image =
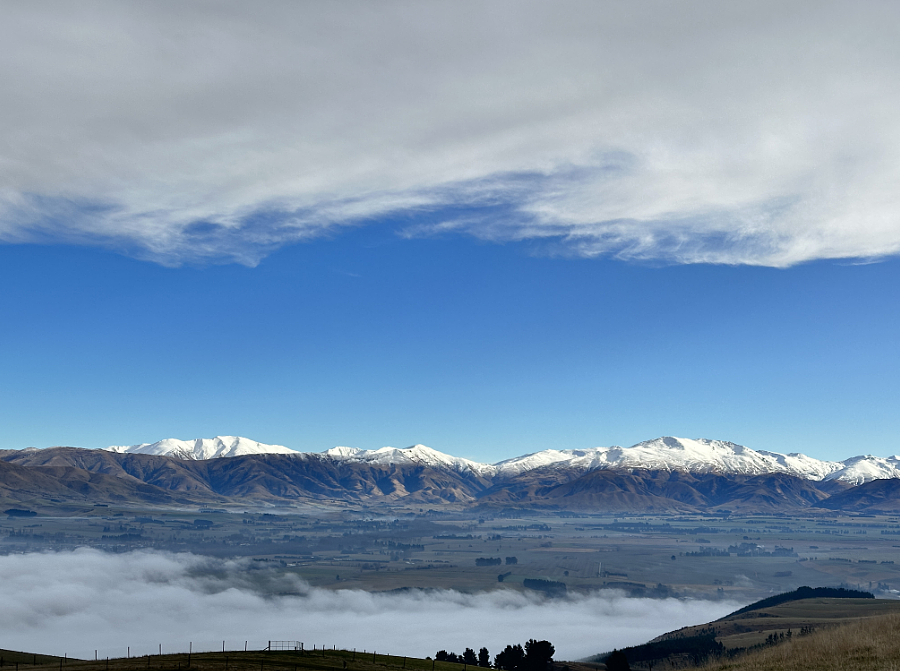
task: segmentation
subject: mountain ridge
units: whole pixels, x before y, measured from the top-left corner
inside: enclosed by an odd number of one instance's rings
[[[450,455],[420,444],[405,448],[385,447],[373,450],[340,446],[320,452],[301,452],[279,445],[268,445],[242,437],[218,436],[214,438],[188,441],[170,439],[130,446],[112,446],[104,450],[124,454],[149,454],[191,460],[227,458],[257,454],[282,454],[300,458],[327,458],[339,462],[389,465],[398,464],[426,466],[485,477],[509,477],[540,469],[573,469],[581,471],[634,469],[748,475],[785,474],[816,482],[838,480],[855,486],[880,479],[900,479],[900,456],[879,457],[871,455],[857,455],[842,461],[821,460],[799,453],[784,454],[762,450],[755,450],[732,442],[709,439],[689,439],[666,436],[642,442],[627,448],[618,446],[563,450],[550,449],[523,455],[488,464]]]
[[[897,508],[900,497],[900,480],[878,480],[857,486],[836,480],[813,481],[782,473],[756,475],[683,472],[676,470],[538,468],[518,473],[488,477],[466,468],[458,470],[420,463],[386,463],[341,460],[322,454],[260,454],[202,460],[78,448],[49,448],[40,450],[0,451],[0,499],[11,502],[61,498],[75,502],[103,501],[175,504],[291,505],[295,504],[406,507],[453,505],[473,510],[543,509],[550,511],[698,513],[827,511],[845,507],[839,503],[847,492],[860,492],[846,501],[846,508],[859,512]],[[884,489],[884,483],[898,485]]]

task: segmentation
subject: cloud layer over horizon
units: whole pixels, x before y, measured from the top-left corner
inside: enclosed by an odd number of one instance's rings
[[[206,2],[125,4],[40,2],[10,5],[0,30],[0,83],[7,94],[0,112],[0,241],[100,245],[167,264],[232,261],[252,265],[279,247],[393,215],[403,236],[463,234],[491,241],[533,241],[542,253],[682,263],[717,263],[786,266],[822,258],[874,259],[900,253],[900,119],[900,51],[894,34],[900,8],[892,3],[593,3],[387,3],[327,4]]]
[[[0,599],[5,604],[0,617],[4,648],[83,658],[125,656],[128,646],[132,655],[156,654],[160,643],[164,652],[186,652],[192,641],[194,650],[219,650],[224,639],[228,649],[263,648],[269,640],[302,640],[308,647],[324,645],[423,657],[443,648],[461,653],[467,647],[487,646],[494,655],[505,645],[533,638],[552,640],[557,649],[556,659],[572,659],[644,641],[680,626],[705,622],[735,610],[740,604],[726,602],[632,599],[611,591],[564,599],[544,600],[507,589],[473,594],[442,590],[383,593],[312,588],[296,578],[253,569],[253,562],[222,560],[185,553],[136,552],[113,554],[83,548],[72,552],[0,556]],[[265,593],[280,593],[286,596],[266,597]]]

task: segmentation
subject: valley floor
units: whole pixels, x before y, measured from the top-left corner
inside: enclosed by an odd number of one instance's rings
[[[256,567],[299,577],[314,586],[332,589],[352,588],[373,591],[418,588],[450,588],[466,592],[504,589],[527,589],[528,579],[564,583],[568,593],[617,588],[633,596],[714,598],[748,602],[769,594],[792,590],[799,586],[847,586],[872,591],[882,598],[900,598],[900,564],[894,562],[900,546],[900,519],[894,516],[833,515],[803,516],[775,515],[721,516],[700,515],[620,516],[509,512],[478,515],[431,510],[287,509],[271,512],[112,506],[61,506],[34,515],[0,520],[0,554],[92,547],[112,552],[150,549],[252,559]]]

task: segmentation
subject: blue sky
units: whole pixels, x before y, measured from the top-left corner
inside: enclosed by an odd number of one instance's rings
[[[894,32],[900,9],[892,3],[719,3],[469,2],[297,3],[73,3],[46,1],[11,6],[0,29],[0,170],[0,447],[121,444],[231,434],[306,450],[425,443],[447,452],[491,462],[538,449],[628,444],[663,435],[721,438],[758,448],[830,458],[898,452],[897,286],[900,249],[900,53]]]
[[[342,443],[366,448],[422,442],[451,453],[491,461],[535,450],[633,443],[660,435],[721,438],[773,451],[800,451],[824,458],[896,451],[900,366],[896,352],[900,264],[895,259],[863,266],[821,261],[787,269],[698,265],[652,266],[611,260],[537,257],[523,244],[485,244],[463,237],[409,240],[396,235],[396,222],[384,221],[329,239],[282,248],[254,268],[232,265],[170,268],[91,248],[33,245],[0,247],[1,312],[12,317],[0,336],[4,357],[2,395],[3,448],[65,444],[92,446],[228,434],[314,451]]]

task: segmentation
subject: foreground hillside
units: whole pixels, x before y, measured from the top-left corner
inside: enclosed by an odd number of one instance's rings
[[[23,671],[56,671],[61,668],[67,671],[185,671],[270,671],[334,671],[338,669],[345,671],[462,671],[465,665],[372,652],[324,649],[320,645],[314,650],[238,651],[166,654],[91,660],[65,658],[0,649],[0,658],[5,666]],[[310,643],[304,647],[312,648]]]
[[[900,661],[900,643],[893,634],[900,623],[900,600],[873,599],[871,593],[847,589],[802,587],[794,591],[769,597],[713,622],[684,628],[661,636],[643,645],[625,648],[616,653],[619,659],[626,659],[632,669],[649,669],[700,668],[722,670],[851,668],[856,669],[895,668]],[[614,668],[616,660],[605,654],[595,658]]]
[[[818,630],[806,636],[793,636],[788,640],[730,659],[722,659],[706,664],[703,668],[710,671],[843,671],[850,669],[857,671],[895,671],[900,665],[900,636],[896,635],[900,627],[900,612],[880,616],[853,620],[835,627]]]

